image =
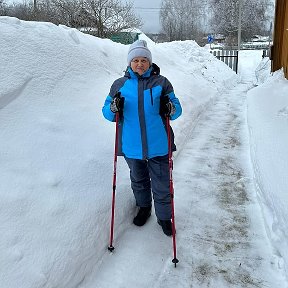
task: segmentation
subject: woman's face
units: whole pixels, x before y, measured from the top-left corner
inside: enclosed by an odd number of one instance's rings
[[[131,70],[132,68],[133,72],[137,73],[141,76],[142,75],[149,69],[150,65],[150,64],[147,58],[143,57],[137,57],[132,59],[130,66],[131,64]]]

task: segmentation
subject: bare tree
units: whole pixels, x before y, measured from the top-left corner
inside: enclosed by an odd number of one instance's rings
[[[139,28],[143,25],[141,19],[136,16],[134,12],[132,3],[127,3],[123,4],[121,0],[37,0],[37,2],[34,0],[33,2],[11,5],[9,7],[9,13],[5,12],[7,16],[13,16],[25,20],[48,21],[57,24],[62,24],[70,27],[79,28],[85,28],[87,32],[99,37],[109,37],[113,34],[125,29],[134,28]],[[2,5],[4,8],[4,0],[0,0],[0,13],[2,10]]]
[[[6,5],[5,10],[5,14],[2,15],[4,15],[18,18],[23,20],[30,21],[50,21],[52,22],[50,17],[47,13],[47,8],[46,6],[51,2],[42,0],[37,0],[37,9],[35,9],[34,2],[28,1],[24,1],[21,3],[15,3],[8,5]],[[53,13],[50,14],[53,15]]]
[[[33,7],[31,4],[31,3],[24,2],[21,4],[14,3],[11,5],[7,6],[6,15],[9,16],[15,17],[23,20],[30,21],[34,20]]]
[[[227,36],[231,39],[236,38],[238,30],[239,8],[239,0],[211,0],[211,7],[212,13],[211,24],[213,31],[225,34]],[[251,38],[255,34],[259,34],[263,31],[263,27],[265,27],[265,23],[268,19],[267,13],[266,13],[269,8],[271,1],[267,0],[243,0],[242,8],[241,21],[242,38],[247,39]]]
[[[205,12],[205,5],[203,5],[203,1],[195,0],[162,0],[161,6],[160,19],[163,31],[166,33],[170,41],[175,40],[197,39],[203,29],[203,19]]]
[[[79,26],[80,23],[81,25],[81,15],[79,15],[82,7],[82,2],[79,0],[50,0],[50,7],[54,12],[53,19],[51,19],[53,23],[61,24],[65,25],[69,27],[75,27]]]
[[[0,16],[5,15],[6,11],[6,6],[4,2],[4,0],[0,0]]]
[[[142,26],[142,22],[135,14],[133,10],[133,3],[128,3],[122,4],[121,0],[83,0],[83,6],[86,16],[86,23],[87,25],[96,29],[96,35],[99,37],[110,37],[114,33],[116,33],[124,29],[133,28],[138,28]]]

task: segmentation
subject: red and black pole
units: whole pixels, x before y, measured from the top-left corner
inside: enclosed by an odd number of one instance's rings
[[[113,175],[112,194],[112,202],[111,215],[110,234],[110,242],[108,248],[109,251],[111,252],[115,249],[113,245],[114,224],[115,208],[115,204],[116,184],[116,178],[117,164],[118,144],[118,136],[119,112],[116,112],[115,118],[116,123],[115,134],[115,139],[114,158],[114,164]]]
[[[169,170],[169,185],[171,201],[172,221],[172,231],[173,251],[173,257],[175,257],[172,260],[176,268],[176,265],[179,261],[176,256],[176,233],[175,222],[174,203],[174,190],[172,173],[173,167],[172,153],[171,140],[170,120],[170,116],[167,116],[166,118],[166,122],[168,141],[168,150]]]

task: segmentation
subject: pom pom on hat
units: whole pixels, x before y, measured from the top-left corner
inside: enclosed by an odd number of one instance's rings
[[[139,57],[144,57],[148,59],[150,63],[151,66],[152,62],[152,55],[150,51],[147,46],[147,42],[144,40],[138,40],[131,44],[131,45],[129,49],[127,58],[128,66],[134,58]]]

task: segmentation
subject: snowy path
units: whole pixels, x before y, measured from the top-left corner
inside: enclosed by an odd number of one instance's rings
[[[191,283],[188,278],[178,287],[280,287],[277,283],[278,273],[273,274],[273,254],[265,235],[261,212],[257,203],[249,163],[249,146],[245,120],[245,97],[251,83],[247,83],[247,76],[244,82],[227,93],[219,96],[212,107],[203,114],[192,134],[189,142],[177,158],[174,176],[177,180],[176,189],[178,197],[186,197],[191,206],[177,207],[180,220],[187,218],[187,223],[182,222],[181,237],[178,242],[183,244],[178,253],[180,259],[185,262],[186,277],[190,271]],[[182,195],[181,190],[186,191],[185,185],[191,186],[191,195]],[[176,171],[186,171],[185,175],[179,175]],[[163,274],[168,284],[171,280]],[[193,229],[186,229],[190,224]],[[179,278],[174,282],[179,284]],[[187,265],[190,261],[191,267]],[[183,251],[186,246],[187,251]]]
[[[79,288],[92,288],[178,287],[280,287],[281,276],[277,272],[277,258],[273,255],[272,250],[266,237],[261,212],[257,203],[253,183],[253,176],[249,162],[249,151],[248,134],[246,130],[246,93],[252,85],[245,76],[245,81],[218,97],[210,107],[201,115],[187,139],[186,145],[178,153],[174,163],[175,203],[177,235],[177,256],[180,262],[175,269],[171,262],[172,256],[172,243],[171,238],[165,237],[157,224],[154,214],[144,227],[139,228],[132,225],[120,238],[115,241],[115,251],[111,255],[108,251],[100,266],[91,276],[83,281]]]

